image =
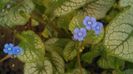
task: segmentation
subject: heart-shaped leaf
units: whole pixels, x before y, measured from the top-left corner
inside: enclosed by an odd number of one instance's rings
[[[45,50],[48,52],[46,54],[47,56],[51,62],[53,67],[53,71],[57,73],[54,74],[64,74],[64,69],[65,71],[64,66],[64,61],[60,55],[56,52],[53,50],[49,49]]]
[[[53,74],[53,69],[52,64],[49,60],[45,59],[44,61],[37,61],[33,63],[26,63],[24,69],[24,74]]]
[[[75,42],[71,41],[67,43],[63,51],[63,56],[66,61],[69,61],[75,58],[77,54],[77,50],[75,46]]]
[[[109,54],[111,55],[119,58],[122,59],[132,62],[133,62],[133,56],[132,58],[133,54],[132,55],[133,51],[133,20],[132,22],[133,18],[133,12],[132,14],[133,8],[128,8],[128,9],[119,14],[107,27],[106,29],[105,44],[104,42],[105,46],[109,49],[106,49]]]
[[[115,0],[99,0],[95,1],[87,5],[85,9],[84,7],[83,14],[86,15],[91,16],[97,18],[95,19],[100,19],[104,17],[105,17],[105,16],[108,11],[113,5],[115,2]]]
[[[20,34],[15,35],[20,39],[20,41],[19,46],[22,47],[23,51],[23,55],[18,57],[20,58],[19,59],[22,61],[27,63],[28,62],[34,62],[39,59],[43,59],[45,54],[45,48],[43,43],[38,35],[37,35],[32,31],[25,31]]]
[[[74,11],[74,10],[79,8],[86,4],[87,2],[91,2],[95,0],[70,0],[65,2],[61,5],[61,6],[57,8],[54,12],[55,15],[58,16],[64,15],[72,11]]]
[[[17,0],[15,3],[15,1],[11,3],[7,4],[10,6],[7,8],[2,9],[2,11],[0,13],[0,23],[1,21],[0,26],[8,27],[12,27],[18,25],[25,25],[28,20],[29,20],[30,16],[30,14],[34,8],[34,5],[31,0],[25,0],[18,2]]]

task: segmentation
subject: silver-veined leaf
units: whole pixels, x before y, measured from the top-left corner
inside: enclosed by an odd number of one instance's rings
[[[64,64],[64,60],[62,58],[56,51],[49,49],[45,50],[47,51],[47,54],[46,54],[49,59],[51,62],[53,67],[53,71],[57,73],[58,74],[63,74],[65,69],[63,68],[65,68]]]
[[[67,43],[63,51],[63,56],[66,61],[69,61],[73,59],[77,56],[77,50],[75,44],[75,42],[71,41]]]
[[[97,19],[101,19],[101,18],[105,17],[105,16],[108,11],[113,5],[115,2],[115,0],[98,0],[96,1],[91,3],[87,5],[84,9],[83,14],[86,15],[94,17]]]
[[[79,8],[86,4],[86,3],[94,1],[95,0],[71,0],[64,2],[61,6],[56,9],[55,8],[54,15],[59,16],[64,15],[72,11],[74,11],[74,10]]]
[[[120,0],[119,3],[120,8],[121,7],[132,6],[133,2],[133,0]]]
[[[39,59],[43,59],[45,54],[45,48],[43,43],[38,35],[37,35],[32,31],[25,31],[20,34],[15,35],[20,39],[19,47],[20,46],[23,50],[23,54],[20,56],[19,57],[20,60],[27,63],[30,62],[34,62]]]
[[[8,8],[1,9],[3,10],[0,12],[0,23],[1,21],[0,26],[8,27],[12,27],[18,25],[25,25],[28,20],[29,20],[30,16],[30,14],[34,8],[34,5],[31,0],[23,0],[19,2],[17,1],[15,2],[14,0],[14,2],[7,4],[11,6]]]
[[[119,69],[123,64],[124,66],[124,61],[121,60],[115,57],[106,56],[102,56],[98,61],[98,65],[102,68],[107,69]]]
[[[133,20],[132,22],[133,18],[133,12],[132,14],[133,8],[129,8],[127,9],[121,13],[107,26],[106,30],[105,43],[104,42],[105,46],[109,49],[106,49],[109,55],[111,55],[117,57],[121,59],[123,59],[127,61],[133,62],[133,56],[132,58],[133,54],[132,55],[133,51]]]
[[[39,60],[35,62],[31,63],[26,63],[24,69],[24,74],[53,74],[53,70],[52,63],[48,60],[46,59],[42,61]]]

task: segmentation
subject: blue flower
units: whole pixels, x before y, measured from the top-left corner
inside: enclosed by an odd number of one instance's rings
[[[83,40],[86,35],[86,29],[84,28],[78,29],[80,28],[75,28],[74,31],[73,35],[75,36],[73,36],[74,40],[83,41]]]
[[[19,46],[14,46],[14,44],[10,43],[6,43],[4,46],[4,50],[3,48],[4,53],[7,53],[9,55],[17,55],[21,54],[22,50]]]
[[[94,30],[96,35],[99,35],[101,32],[103,27],[103,23],[99,22],[95,23],[97,24],[92,25],[92,30]]]
[[[4,45],[4,51],[3,49],[4,53],[9,53],[7,54],[12,55],[13,54],[12,49],[13,51],[14,44],[10,43],[8,43]]]
[[[18,46],[16,46],[12,49],[14,50],[12,51],[14,55],[20,55],[22,53],[22,49]]]
[[[96,19],[94,17],[86,16],[83,21],[83,23],[86,27],[87,30],[91,30],[92,29],[92,25],[95,25],[96,23]]]

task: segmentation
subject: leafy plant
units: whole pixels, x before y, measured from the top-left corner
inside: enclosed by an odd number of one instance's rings
[[[133,0],[0,0],[0,27],[6,30],[10,30],[13,34],[13,40],[5,42],[5,47],[1,46],[4,52],[7,56],[0,60],[1,63],[6,59],[10,58],[10,57],[14,58],[18,58],[20,60],[25,63],[24,68],[24,74],[128,74],[132,73],[133,69],[132,65],[133,63],[133,23]],[[0,34],[1,37],[5,37],[5,35],[3,36]],[[7,33],[8,31],[3,33]]]

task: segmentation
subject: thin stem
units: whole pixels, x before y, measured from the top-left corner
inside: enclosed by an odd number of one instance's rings
[[[8,55],[6,56],[0,60],[0,62],[2,62],[12,57],[10,56],[12,55]]]
[[[81,61],[80,58],[80,45],[79,43],[78,53],[77,54],[77,58],[80,70],[80,74],[84,74],[82,72],[82,66],[80,62]]]

